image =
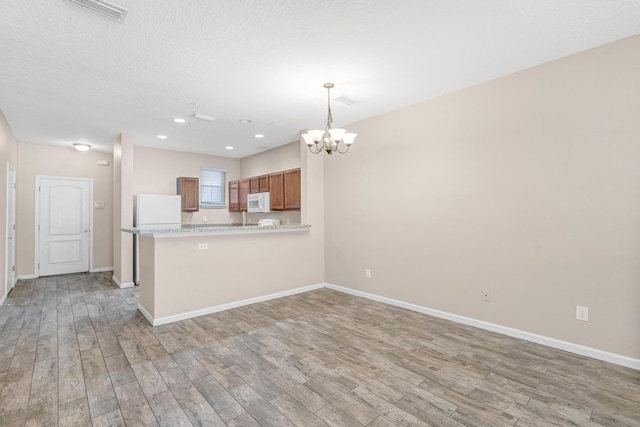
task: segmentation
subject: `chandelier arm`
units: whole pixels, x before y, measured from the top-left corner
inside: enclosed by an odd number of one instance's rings
[[[318,144],[314,144],[313,146],[308,146],[309,151],[313,154],[318,154],[322,152],[323,151],[323,147]],[[313,147],[317,148],[316,149],[314,152]]]
[[[351,146],[349,146],[345,144],[346,148],[344,151],[341,151],[340,148],[341,144],[337,144],[335,151],[336,151],[340,154],[344,154],[348,152],[350,147]]]

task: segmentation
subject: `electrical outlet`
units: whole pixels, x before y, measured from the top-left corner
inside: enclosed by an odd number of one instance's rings
[[[482,289],[482,301],[486,302],[490,302],[491,300],[491,294],[490,290],[488,290],[484,289],[483,291]]]
[[[199,243],[198,246],[198,250],[208,250],[208,243]]]
[[[203,222],[207,222],[207,216],[203,216],[202,219]]]
[[[365,269],[365,278],[370,279],[371,279],[371,270],[369,269]]]
[[[582,321],[588,322],[588,307],[580,306],[576,306],[576,319]]]

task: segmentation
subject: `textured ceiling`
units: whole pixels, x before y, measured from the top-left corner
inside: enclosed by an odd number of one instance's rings
[[[358,102],[351,107],[332,100],[334,126],[345,125],[616,40],[640,33],[640,1],[636,0],[270,0],[110,0],[130,10],[123,24],[61,0],[0,1],[0,106],[19,141],[71,147],[72,142],[87,142],[97,150],[110,151],[118,133],[129,133],[137,145],[234,157],[242,157],[298,139],[301,128],[322,128],[326,113],[325,81],[336,83],[331,98],[345,96]],[[190,117],[195,111],[218,118],[215,122],[201,122]],[[174,116],[188,119],[184,125],[172,122]],[[168,140],[158,140],[157,134],[168,135]],[[266,135],[262,140],[253,137],[257,132]],[[224,149],[227,144],[236,147],[232,152]],[[238,123],[249,118],[253,124]]]

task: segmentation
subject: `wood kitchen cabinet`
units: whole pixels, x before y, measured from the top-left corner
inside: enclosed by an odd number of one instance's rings
[[[239,210],[242,212],[247,211],[247,195],[250,194],[250,179],[243,179],[238,181],[238,188]]]
[[[250,178],[250,194],[258,193],[263,192],[270,192],[269,185],[269,175],[261,175],[263,176],[258,176]]]
[[[177,177],[177,194],[181,196],[181,204],[183,212],[195,212],[199,211],[199,178],[187,177]]]
[[[270,209],[274,211],[279,210],[284,210],[284,172],[277,172],[279,173],[270,174],[269,177],[270,207]]]
[[[294,170],[284,171],[284,210],[300,210],[301,206],[301,171],[299,168]]]
[[[239,205],[239,181],[230,181],[228,185],[229,187],[228,195],[229,199],[229,212],[240,212]]]
[[[301,206],[301,171],[299,168],[286,171],[274,173],[269,175],[269,186],[271,205],[271,210],[300,210]]]
[[[259,191],[259,177],[254,177],[250,178],[250,194],[258,193]]]
[[[259,192],[269,192],[269,176],[267,175],[263,175],[258,177]]]
[[[270,192],[270,208],[272,211],[295,210],[301,210],[301,172],[299,168],[290,170],[233,181],[229,182],[228,198],[229,202],[229,212],[238,212],[247,211],[247,195],[262,192]]]

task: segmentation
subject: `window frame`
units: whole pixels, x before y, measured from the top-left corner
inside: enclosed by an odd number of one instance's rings
[[[220,209],[227,208],[226,172],[224,169],[202,166],[200,169],[200,182],[199,186],[200,198],[200,208],[207,209]],[[207,172],[211,172],[221,174],[221,176],[218,181],[221,195],[221,200],[217,202],[213,202],[210,200],[205,201],[203,194],[203,187],[205,187],[205,175]],[[217,188],[217,185],[207,185],[207,187]]]

